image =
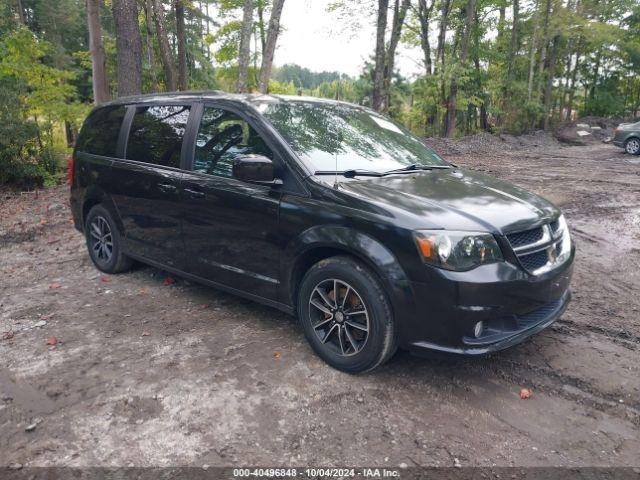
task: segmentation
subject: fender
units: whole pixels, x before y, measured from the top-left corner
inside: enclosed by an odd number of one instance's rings
[[[81,210],[82,214],[82,224],[84,227],[85,219],[85,206],[89,203],[97,204],[98,203],[102,204],[109,212],[116,223],[119,230],[124,237],[126,235],[118,210],[110,195],[105,192],[99,185],[92,184],[84,192]]]
[[[396,257],[390,250],[375,238],[355,229],[338,225],[318,225],[305,230],[288,244],[281,258],[288,260],[281,265],[282,290],[285,302],[295,306],[296,302],[295,293],[298,286],[292,283],[296,281],[296,268],[306,257],[313,256],[313,250],[334,249],[349,254],[357,258],[370,267],[380,278],[392,304],[396,317],[408,311],[415,311],[415,305],[412,298],[411,286],[408,278]],[[398,322],[398,326],[402,326],[403,322]]]

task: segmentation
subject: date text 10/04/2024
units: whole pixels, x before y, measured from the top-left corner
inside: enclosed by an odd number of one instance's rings
[[[233,470],[233,476],[237,478],[249,477],[264,478],[293,478],[298,477],[312,479],[335,478],[400,478],[400,473],[398,469],[378,468],[373,467],[371,468],[307,468],[302,469],[288,468],[276,469],[278,468],[237,468]]]

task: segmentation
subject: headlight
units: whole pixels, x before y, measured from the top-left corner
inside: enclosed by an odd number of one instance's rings
[[[414,233],[419,252],[425,262],[444,269],[460,271],[469,270],[480,265],[498,262],[503,260],[502,253],[493,235],[487,233],[465,232],[437,230],[422,230]]]
[[[567,233],[568,235],[568,226],[565,218],[563,214],[561,214],[558,218],[558,233],[561,234]]]
[[[562,263],[570,257],[571,253],[571,241],[569,229],[564,215],[561,215],[558,219],[558,228],[555,236],[558,237],[562,236],[562,240],[560,246],[558,254],[557,263]]]

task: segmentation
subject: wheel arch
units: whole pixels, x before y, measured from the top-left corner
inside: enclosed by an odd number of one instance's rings
[[[288,247],[284,257],[292,260],[283,267],[282,277],[284,281],[283,292],[285,303],[296,306],[300,282],[308,269],[316,263],[324,259],[340,255],[349,256],[361,262],[369,268],[381,283],[389,296],[394,312],[407,308],[411,304],[410,285],[409,280],[396,257],[393,253],[378,240],[364,233],[350,227],[321,225],[310,228],[304,232]]]
[[[122,223],[116,207],[109,196],[102,189],[95,187],[87,190],[84,196],[81,208],[81,218],[83,230],[85,227],[86,219],[88,214],[93,207],[100,204],[104,206],[111,215],[117,226],[120,232],[124,232]]]

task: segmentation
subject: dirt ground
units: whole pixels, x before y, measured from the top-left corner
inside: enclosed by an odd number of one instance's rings
[[[353,377],[331,369],[312,353],[294,319],[269,308],[181,280],[172,283],[165,273],[144,265],[127,274],[104,276],[91,265],[80,234],[71,225],[65,186],[37,193],[2,194],[0,215],[0,465],[49,466],[305,465],[556,466],[640,466],[640,164],[610,145],[567,147],[533,138],[523,142],[510,140],[483,150],[481,141],[471,151],[458,141],[435,144],[450,161],[506,179],[541,194],[564,209],[578,250],[573,287],[574,299],[566,314],[553,326],[520,346],[484,359],[420,359],[401,352],[375,373]],[[532,389],[532,398],[522,400],[519,395],[521,388]]]

